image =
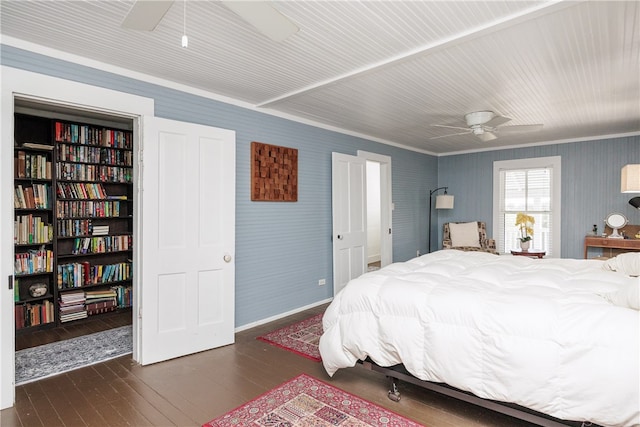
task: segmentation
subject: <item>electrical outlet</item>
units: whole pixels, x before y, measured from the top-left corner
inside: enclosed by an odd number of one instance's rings
[[[321,279],[318,281],[318,285],[321,286],[322,286],[326,284],[326,280],[325,279]]]
[[[421,256],[420,251],[421,250],[417,250],[416,255],[417,257]]]

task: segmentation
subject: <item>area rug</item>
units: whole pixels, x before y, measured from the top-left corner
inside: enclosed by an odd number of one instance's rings
[[[255,399],[203,425],[203,427],[254,426],[305,427],[338,426],[362,427],[369,426],[402,427],[417,427],[421,425],[404,417],[307,375],[302,374]]]
[[[312,317],[258,337],[256,338],[316,361],[321,361],[321,358],[318,347],[318,343],[323,331],[322,324],[322,318],[323,314],[319,314]]]
[[[132,327],[129,325],[74,338],[17,351],[15,355],[15,377],[16,385],[24,384],[58,374],[132,353]]]

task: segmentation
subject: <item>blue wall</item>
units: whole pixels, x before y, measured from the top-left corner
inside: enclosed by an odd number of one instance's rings
[[[330,298],[332,293],[331,212],[331,151],[353,154],[361,150],[392,156],[393,204],[393,241],[394,261],[404,261],[427,251],[428,192],[440,186],[448,186],[450,194],[455,195],[455,209],[448,211],[434,211],[432,248],[440,248],[443,222],[485,219],[490,231],[492,226],[492,183],[493,161],[558,155],[562,157],[562,257],[581,258],[584,235],[596,223],[602,231],[604,216],[613,211],[625,214],[631,223],[640,224],[640,213],[628,204],[629,195],[619,193],[620,170],[626,163],[640,163],[640,137],[633,137],[446,156],[438,158],[298,123],[160,86],[2,45],[0,55],[2,65],[18,68],[155,99],[155,116],[235,130],[237,135],[236,242],[236,326],[241,326]],[[299,149],[299,191],[297,203],[250,202],[250,141],[287,146]],[[322,277],[327,280],[326,286],[320,288],[317,284]]]
[[[630,163],[640,163],[640,136],[560,144],[439,157],[438,165],[438,183],[449,187],[449,193],[455,195],[455,209],[441,212],[438,218],[438,241],[441,241],[442,223],[452,221],[485,220],[488,230],[492,231],[493,177],[493,162],[497,160],[507,160],[536,157],[561,156],[562,182],[561,210],[562,214],[561,257],[566,258],[583,258],[583,244],[586,233],[591,231],[593,224],[597,224],[600,232],[604,231],[604,218],[608,213],[617,212],[624,214],[631,224],[640,224],[640,212],[627,203],[634,194],[620,194],[621,167]]]
[[[395,261],[403,261],[415,256],[417,250],[425,253],[427,245],[426,231],[427,226],[426,193],[437,184],[437,157],[430,156],[298,123],[160,86],[3,45],[0,56],[3,65],[134,94],[155,99],[155,116],[235,130],[237,138],[236,167],[236,326],[241,326],[324,300],[332,296],[331,201],[331,151],[355,155],[358,149],[390,156],[392,160],[393,201],[395,205],[392,224],[394,232],[393,247]],[[299,190],[297,203],[250,202],[250,144],[256,141],[299,149]],[[327,284],[321,288],[317,283],[323,277]]]

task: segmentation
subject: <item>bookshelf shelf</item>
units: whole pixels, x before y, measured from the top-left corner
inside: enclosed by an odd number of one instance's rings
[[[15,249],[16,259],[14,295],[16,315],[16,329],[23,333],[69,322],[78,322],[91,315],[103,315],[131,304],[132,287],[133,205],[133,133],[129,130],[55,119],[16,113],[15,118],[14,177],[15,199]],[[34,284],[47,284],[47,294],[32,296],[28,290]],[[22,272],[31,269],[47,271]]]
[[[19,301],[15,301],[15,304],[17,304],[34,303],[39,302],[53,298],[53,294],[48,292],[48,293],[43,296],[39,297],[34,297],[22,299]]]
[[[103,255],[116,254],[128,253],[128,254],[132,253],[133,249],[129,249],[127,250],[115,251],[103,252],[89,253],[67,254],[62,254],[57,257],[59,260],[74,259],[72,258],[84,257],[99,256]]]

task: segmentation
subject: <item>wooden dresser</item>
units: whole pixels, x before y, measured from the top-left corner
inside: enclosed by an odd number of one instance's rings
[[[636,251],[640,251],[640,239],[620,239],[592,236],[586,236],[584,243],[584,258],[587,259],[588,249],[591,248],[603,248],[603,257],[612,257],[625,252]]]

